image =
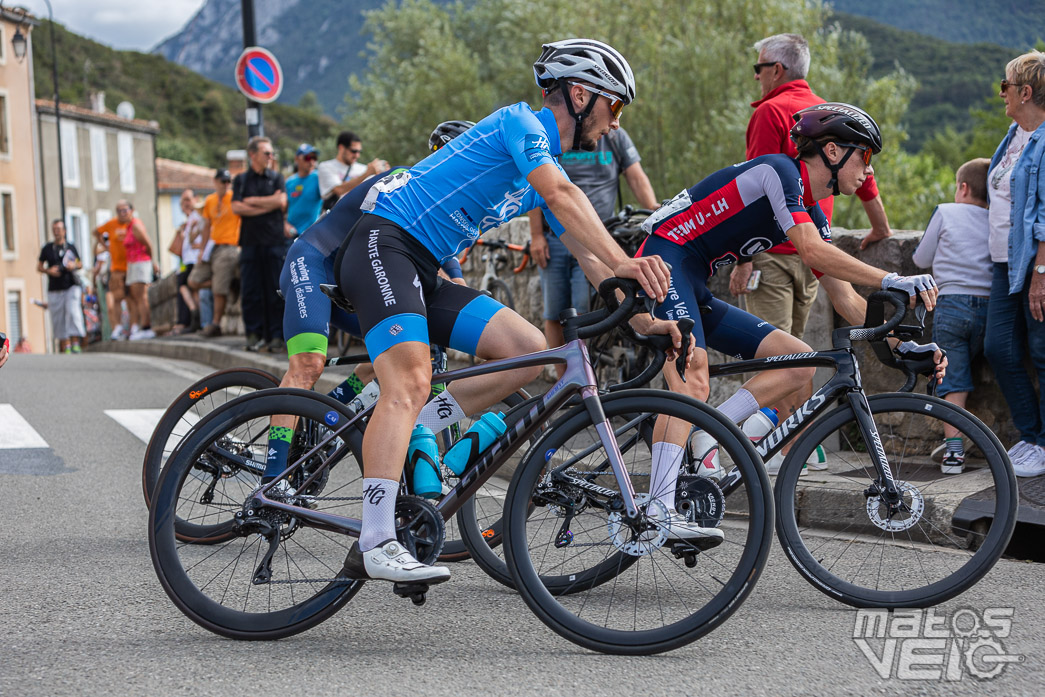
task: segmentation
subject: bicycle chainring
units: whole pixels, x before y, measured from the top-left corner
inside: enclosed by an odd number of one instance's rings
[[[426,499],[411,495],[398,495],[395,508],[395,522],[397,538],[419,562],[430,565],[435,563],[442,551],[445,540],[445,523],[441,514],[432,503]]]
[[[695,475],[681,475],[678,479],[675,497],[676,509],[679,513],[685,516],[688,521],[697,523],[702,527],[718,527],[724,517],[725,507],[725,496],[718,484],[709,478]]]

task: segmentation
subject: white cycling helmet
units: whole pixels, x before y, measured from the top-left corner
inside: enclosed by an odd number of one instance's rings
[[[544,44],[542,54],[533,66],[537,85],[546,90],[553,88],[563,80],[571,78],[582,80],[623,98],[625,104],[629,104],[635,99],[635,79],[629,63],[619,52],[607,44],[592,39],[567,39],[560,41]]]

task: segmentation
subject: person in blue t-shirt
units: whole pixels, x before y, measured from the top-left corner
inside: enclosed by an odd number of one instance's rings
[[[295,239],[317,220],[321,212],[322,200],[320,196],[318,175],[315,170],[319,152],[315,147],[307,143],[301,143],[295,155],[296,173],[286,180],[287,205],[286,226],[286,235],[288,239]]]
[[[539,112],[522,103],[499,109],[406,172],[387,177],[372,187],[363,208],[370,213],[361,218],[342,248],[337,271],[342,292],[355,306],[382,391],[365,432],[362,455],[364,472],[361,534],[346,558],[344,572],[350,578],[436,583],[449,579],[449,569],[421,564],[397,543],[394,524],[395,503],[412,428],[419,422],[437,431],[500,400],[537,376],[539,366],[454,382],[439,400],[426,404],[430,391],[429,341],[488,359],[504,358],[545,349],[544,335],[524,318],[476,290],[442,281],[437,276],[438,263],[470,246],[482,233],[534,208],[541,208],[551,227],[578,259],[594,284],[612,275],[637,279],[649,296],[664,300],[670,271],[659,257],[629,259],[603,227],[600,218],[582,191],[570,182],[555,158],[565,149],[593,150],[600,137],[619,127],[620,112],[635,96],[634,75],[625,58],[610,46],[593,40],[573,39],[546,44],[534,68],[536,81],[547,93]],[[660,322],[644,329],[673,334],[678,347],[682,340],[674,323]],[[705,534],[701,529],[679,531],[685,537]]]

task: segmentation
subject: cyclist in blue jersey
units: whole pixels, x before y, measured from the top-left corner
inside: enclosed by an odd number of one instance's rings
[[[930,311],[935,305],[938,290],[931,274],[904,277],[867,265],[830,244],[831,230],[817,201],[831,195],[852,195],[872,172],[871,157],[882,149],[881,132],[872,118],[860,109],[843,103],[825,103],[797,112],[791,134],[798,148],[798,160],[779,154],[766,155],[717,171],[672,199],[642,224],[649,234],[638,255],[659,255],[672,265],[672,285],[666,301],[653,314],[666,319],[699,318],[693,332],[696,349],[684,382],[673,371],[664,371],[670,389],[705,401],[709,394],[707,346],[742,359],[811,352],[809,345],[748,313],[712,296],[706,282],[717,270],[791,239],[805,263],[814,269],[830,270],[825,285],[837,310],[853,324],[863,324],[867,302],[853,290],[851,283],[886,289],[898,289],[920,297]],[[756,412],[761,405],[772,404],[798,388],[811,390],[814,368],[793,368],[761,372],[718,408],[738,424]],[[670,511],[674,511],[675,478],[688,433],[661,422],[655,431],[651,488]],[[947,361],[934,344],[922,346],[907,342],[898,349],[905,354],[935,353],[938,379],[942,378]]]
[[[320,284],[336,283],[334,263],[342,242],[362,215],[360,207],[368,192],[383,177],[375,176],[356,187],[338,201],[331,210],[296,239],[289,251],[280,278],[280,287],[285,300],[283,331],[289,356],[289,367],[279,386],[312,389],[322,373],[326,362],[330,324],[355,336],[362,337],[357,316],[336,307],[320,290]],[[294,427],[294,416],[272,417],[269,435],[269,449],[263,483],[275,478],[285,469]],[[348,405],[373,377],[372,365],[359,364],[348,378],[331,392],[331,396]],[[437,149],[470,127],[472,122],[456,121],[439,124],[430,136],[429,149]],[[441,272],[450,280],[463,284],[461,268],[456,258],[451,257],[442,264]],[[272,494],[290,498],[295,494],[287,481],[283,479]],[[407,168],[393,168],[386,176],[393,176]]]
[[[438,281],[437,264],[473,244],[481,234],[538,206],[596,284],[610,275],[637,279],[650,296],[663,300],[668,289],[669,270],[657,256],[629,259],[605,230],[587,198],[568,179],[554,158],[565,149],[593,149],[601,136],[619,127],[620,111],[636,96],[633,72],[623,56],[607,44],[580,38],[546,44],[533,69],[538,85],[546,90],[543,108],[535,112],[525,102],[499,109],[408,171],[384,179],[372,188],[363,207],[368,211],[344,245],[338,271],[341,290],[355,305],[382,392],[366,429],[362,455],[364,470],[362,529],[344,564],[348,577],[436,583],[450,578],[448,568],[422,565],[395,542],[394,506],[411,430],[417,421],[436,431],[494,403],[537,377],[539,366],[455,382],[437,401],[425,405],[430,389],[429,340],[490,360],[545,349],[544,335],[524,318],[475,290]],[[673,323],[661,322],[655,329],[681,339]],[[695,524],[678,535],[705,534]]]

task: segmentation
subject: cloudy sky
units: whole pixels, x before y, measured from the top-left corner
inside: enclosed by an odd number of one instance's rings
[[[202,5],[205,0],[50,0],[55,20],[74,32],[115,48],[148,51],[163,39],[177,32]],[[6,6],[24,6],[35,15],[46,18],[48,14],[47,7],[43,0],[7,0]]]

